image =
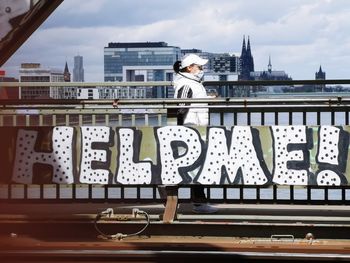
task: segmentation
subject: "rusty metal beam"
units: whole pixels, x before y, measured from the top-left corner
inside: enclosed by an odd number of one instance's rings
[[[2,66],[19,48],[33,33],[50,15],[64,0],[40,0],[25,16],[18,27],[11,31],[0,43],[0,66]]]

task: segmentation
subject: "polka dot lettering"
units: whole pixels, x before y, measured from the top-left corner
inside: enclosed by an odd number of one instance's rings
[[[31,184],[33,179],[33,166],[35,163],[52,165],[53,176],[52,181],[56,183],[66,184],[73,183],[74,179],[71,167],[73,167],[72,145],[74,129],[71,127],[58,126],[53,128],[52,141],[52,146],[53,150],[51,153],[43,152],[36,152],[34,148],[39,131],[19,129],[17,134],[16,153],[13,172],[13,181],[20,183]]]
[[[299,150],[295,150],[289,151],[287,149],[289,145],[298,144],[306,144],[306,126],[287,126],[283,127],[279,126],[271,126],[272,133],[274,140],[274,167],[273,182],[284,185],[307,185],[308,181],[308,171],[305,169],[296,170],[287,168],[288,161],[303,161],[304,159],[303,151]]]

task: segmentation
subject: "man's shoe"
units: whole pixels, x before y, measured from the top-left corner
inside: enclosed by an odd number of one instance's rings
[[[207,204],[194,204],[192,210],[194,213],[201,214],[209,214],[216,213],[218,210],[218,208],[211,206]]]

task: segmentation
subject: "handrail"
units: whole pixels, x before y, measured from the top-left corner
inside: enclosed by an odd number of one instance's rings
[[[21,86],[26,87],[102,87],[111,87],[142,86],[169,86],[173,85],[173,81],[162,81],[140,82],[135,81],[133,82],[0,82],[0,87],[17,87]],[[315,85],[338,84],[350,84],[350,79],[329,79],[325,80],[258,80],[248,80],[226,81],[204,81],[203,84],[205,86],[224,86],[228,85],[239,86],[265,86],[284,85],[288,86],[295,85]]]
[[[154,105],[163,108],[171,108],[174,106],[178,107],[178,103],[205,104],[207,105],[196,105],[196,107],[223,107],[242,106],[246,107],[253,106],[263,106],[265,107],[271,105],[275,106],[278,105],[298,105],[302,106],[309,105],[324,107],[325,106],[349,106],[350,102],[350,97],[332,96],[328,97],[297,98],[292,97],[288,98],[235,98],[231,97],[221,98],[191,99],[127,99],[109,100],[111,99],[103,100],[90,100],[68,99],[47,99],[25,100],[27,99],[16,100],[6,99],[0,100],[0,104],[3,108],[18,105],[24,106],[25,105],[52,105],[64,107],[71,105],[106,105],[112,107],[120,108],[127,105]],[[180,107],[191,107],[191,105],[184,105]]]

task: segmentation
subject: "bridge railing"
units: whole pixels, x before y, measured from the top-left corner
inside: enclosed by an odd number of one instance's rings
[[[5,127],[76,126],[109,126],[124,127],[161,126],[172,125],[176,123],[171,113],[178,108],[180,103],[186,103],[184,107],[209,108],[210,114],[210,126],[247,126],[294,125],[309,125],[313,126],[328,125],[335,125],[340,126],[349,125],[349,113],[350,97],[330,93],[325,96],[316,97],[312,96],[303,98],[290,96],[284,97],[264,97],[234,98],[230,97],[210,99],[137,99],[89,100],[0,100],[0,126]],[[92,202],[156,202],[163,201],[164,197],[159,193],[157,185],[114,185],[74,184],[70,185],[52,184],[17,184],[10,183],[1,185],[0,198],[7,202],[50,202],[57,203]],[[350,187],[346,184],[335,186],[306,185],[302,186],[269,184],[263,185],[225,184],[225,185],[205,185],[207,197],[211,203],[291,203],[314,204],[348,204],[350,200]],[[191,202],[191,193],[189,185],[182,185],[179,190],[179,202]],[[40,83],[43,87],[68,84]],[[221,84],[229,87],[234,83],[226,82]],[[170,83],[158,83],[159,86],[172,84]],[[246,82],[245,87],[255,84]],[[153,82],[146,85],[155,85]]]

